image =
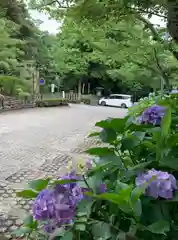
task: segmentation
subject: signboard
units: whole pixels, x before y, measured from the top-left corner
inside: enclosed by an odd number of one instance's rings
[[[39,82],[40,85],[44,85],[45,84],[45,80],[44,79],[40,79]]]

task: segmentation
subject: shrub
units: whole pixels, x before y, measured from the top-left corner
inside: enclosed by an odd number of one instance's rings
[[[22,91],[20,93],[19,91],[18,98],[22,100],[27,101],[29,100],[31,96],[30,93]]]
[[[76,104],[80,104],[81,101],[79,100],[68,100],[70,104],[71,103]]]
[[[145,109],[155,104],[159,104],[160,102],[160,101],[164,100],[164,99],[169,97],[168,95],[164,94],[165,95],[160,94],[156,95],[155,93],[150,93],[149,96],[144,98],[140,99],[138,103],[136,103],[133,107],[129,108],[129,113],[127,113],[131,116],[137,116],[141,114]]]
[[[145,110],[140,117],[141,122],[133,122],[131,117],[127,116],[123,119],[110,118],[96,123],[97,127],[101,128],[101,131],[90,134],[90,137],[98,137],[107,145],[103,147],[95,147],[85,151],[93,157],[93,161],[81,166],[82,171],[77,174],[71,170],[72,172],[56,180],[51,178],[38,180],[31,182],[28,189],[16,194],[20,197],[23,197],[31,199],[35,199],[33,207],[33,216],[29,216],[24,222],[24,226],[19,229],[16,233],[17,237],[27,233],[33,239],[37,239],[38,235],[44,239],[84,239],[88,240],[99,239],[114,239],[163,240],[177,239],[178,231],[178,210],[177,206],[178,198],[177,184],[178,174],[178,166],[177,162],[178,152],[178,110],[176,96],[172,96],[162,100],[159,106],[152,106]]]
[[[88,99],[86,98],[82,98],[81,101],[82,102],[85,104],[90,105],[91,101],[88,97]]]
[[[66,99],[46,99],[42,100],[37,100],[36,102],[36,106],[39,107],[51,107],[64,106],[68,105],[68,100]]]

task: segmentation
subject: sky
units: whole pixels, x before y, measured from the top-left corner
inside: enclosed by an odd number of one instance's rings
[[[55,20],[54,19],[50,19],[49,16],[43,13],[41,13],[35,10],[32,10],[31,13],[32,18],[36,19],[37,21],[38,19],[41,20],[43,22],[40,27],[42,31],[47,31],[52,34],[56,34],[58,32],[58,28],[59,29],[61,24]],[[154,24],[158,24],[162,27],[166,26],[165,25],[165,23],[161,21],[161,19],[159,17],[155,16],[153,16],[151,20],[152,23]]]
[[[32,18],[33,18],[37,20],[39,19],[40,20],[43,22],[40,27],[42,31],[47,31],[52,34],[56,34],[57,33],[60,26],[60,23],[53,19],[50,19],[49,16],[43,13],[39,12],[35,10],[30,11],[31,13]]]

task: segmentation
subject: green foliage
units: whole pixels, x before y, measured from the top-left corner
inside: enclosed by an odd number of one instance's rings
[[[78,183],[83,187],[89,186],[88,191],[84,194],[88,197],[79,202],[76,210],[76,214],[73,222],[67,230],[59,228],[51,235],[43,239],[55,239],[56,236],[60,239],[70,239],[74,236],[77,240],[81,238],[89,240],[94,239],[130,239],[147,240],[151,239],[155,240],[160,239],[165,240],[172,239],[176,239],[177,233],[177,190],[174,194],[173,199],[164,199],[160,197],[156,199],[149,197],[145,191],[150,183],[149,181],[140,187],[136,186],[135,179],[138,174],[153,168],[157,170],[170,172],[177,178],[178,171],[176,161],[178,152],[177,151],[178,132],[175,126],[178,124],[177,115],[177,95],[171,95],[170,97],[161,100],[160,104],[167,107],[167,111],[162,119],[160,126],[146,125],[142,125],[132,121],[132,117],[127,116],[122,119],[108,119],[96,123],[96,126],[101,128],[101,132],[92,135],[97,136],[105,143],[109,145],[105,147],[97,147],[87,150],[87,153],[97,157],[92,168],[86,172]],[[29,184],[29,189],[17,194],[26,198],[35,197],[40,190],[59,184],[71,184],[75,180],[38,179]],[[100,183],[105,183],[107,187],[107,192],[98,194],[97,190]],[[31,231],[38,233],[38,229],[41,229],[41,225],[37,227],[31,227]]]
[[[129,113],[128,113],[129,115],[134,117],[138,116],[147,108],[153,105],[159,104],[158,105],[164,100],[167,99],[171,98],[169,97],[171,96],[164,94],[159,94],[161,93],[156,94],[154,93],[150,93],[148,97],[142,98],[136,103],[133,107],[129,108]]]
[[[0,18],[0,61],[0,72],[3,73],[4,73],[10,70],[14,70],[18,65],[18,61],[17,59],[24,53],[20,50],[19,46],[23,44],[24,42],[18,39],[14,38],[11,37],[11,35],[14,31],[14,26],[17,27],[13,23],[3,18]],[[10,25],[11,23],[11,27]]]
[[[14,76],[10,76],[0,75],[0,85],[1,91],[7,95],[15,95],[17,92],[17,87],[20,86],[23,88],[26,86],[25,82],[24,82],[18,77]]]
[[[36,102],[36,106],[39,107],[51,107],[64,106],[68,105],[68,100],[66,99],[59,99],[53,98],[53,99],[37,100]]]

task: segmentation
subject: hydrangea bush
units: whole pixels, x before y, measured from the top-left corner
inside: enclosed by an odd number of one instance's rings
[[[154,93],[150,93],[148,97],[141,98],[133,107],[129,108],[129,113],[127,113],[131,116],[136,116],[134,117],[140,116],[141,113],[146,109],[154,105],[156,105],[160,103],[161,101],[166,99],[170,97],[170,96],[166,94],[156,93],[158,94]]]
[[[87,150],[87,153],[94,157],[92,161],[86,161],[86,164],[79,167],[83,170],[76,173],[76,169],[72,169],[69,173],[57,179],[39,179],[31,182],[28,189],[17,193],[18,196],[26,198],[33,199],[32,214],[28,216],[24,221],[24,225],[14,233],[18,236],[27,236],[31,239],[39,239],[50,240],[54,239],[69,240],[77,240],[81,239],[90,240],[108,240],[176,240],[178,235],[178,193],[177,189],[178,169],[178,122],[177,99],[170,97],[162,100],[161,105],[153,105],[143,111],[136,122],[129,115],[122,119],[108,119],[96,123],[97,127],[101,128],[101,131],[90,134],[90,137],[99,137],[105,143],[105,147],[96,147]]]

